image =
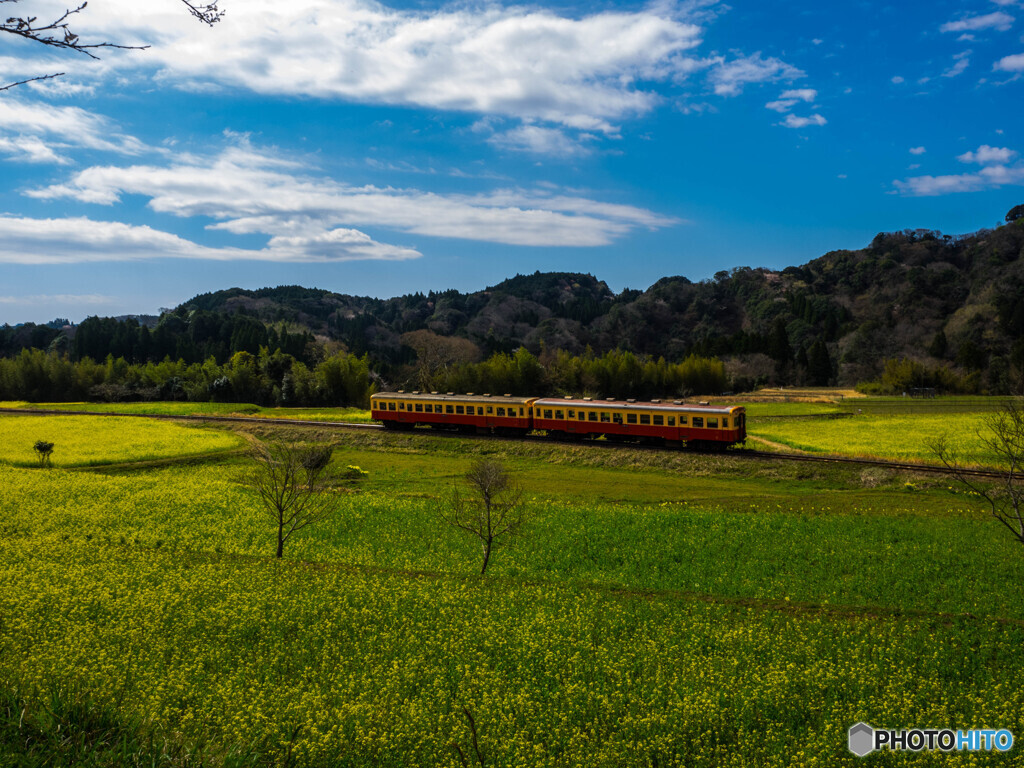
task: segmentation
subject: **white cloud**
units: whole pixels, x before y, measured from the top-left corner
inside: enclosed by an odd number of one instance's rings
[[[913,147],[909,149],[910,154],[919,155],[923,154],[928,150],[923,146],[916,146],[918,147]]]
[[[905,81],[904,77],[900,76],[895,76],[891,78],[891,82],[894,84],[901,84]]]
[[[760,51],[751,55],[727,61],[723,59],[716,60],[709,75],[714,93],[723,96],[732,96],[740,94],[744,86],[753,83],[788,81],[804,77],[805,73],[774,57],[762,58]]]
[[[75,107],[59,107],[44,103],[27,101],[5,96],[0,111],[0,150],[11,155],[12,159],[33,162],[67,162],[56,150],[75,147],[132,155],[141,154],[147,147],[136,138],[122,134],[112,122],[103,116]]]
[[[351,230],[335,230],[312,237],[273,238],[265,249],[212,248],[145,226],[134,226],[119,222],[97,221],[82,217],[51,219],[22,218],[0,215],[0,263],[38,265],[151,260],[161,258],[175,258],[223,261],[246,260],[289,262],[335,262],[366,259],[401,260],[419,257],[418,251],[374,242],[365,234]]]
[[[574,157],[589,154],[590,149],[568,135],[563,130],[532,125],[523,125],[516,128],[496,134],[489,138],[489,142],[503,149],[541,155],[560,157]],[[592,139],[593,135],[583,134],[581,138]]]
[[[508,190],[476,195],[442,195],[418,190],[344,185],[328,178],[305,176],[295,162],[253,149],[244,139],[213,158],[184,157],[168,166],[90,167],[75,174],[65,183],[27,193],[38,199],[71,198],[82,202],[113,205],[125,194],[148,196],[150,209],[181,217],[208,217],[216,221],[209,228],[240,234],[264,234],[271,237],[271,251],[296,247],[297,241],[272,238],[305,238],[309,248],[327,246],[322,236],[339,228],[373,226],[422,235],[531,246],[594,246],[607,244],[638,228],[655,229],[676,224],[676,220],[638,208],[555,194],[552,190]]]
[[[817,91],[813,89],[808,88],[789,90],[782,92],[776,101],[769,102],[764,106],[768,109],[782,113],[788,112],[795,105],[801,101],[809,103],[814,101],[817,96]]]
[[[963,163],[975,163],[983,165],[990,165],[995,164],[1004,165],[1013,159],[1017,154],[1017,152],[1008,148],[1002,148],[992,147],[988,145],[982,145],[975,151],[970,151],[958,156],[957,160]]]
[[[1014,24],[1014,17],[1001,11],[997,11],[985,15],[968,17],[955,21],[947,22],[940,27],[940,32],[970,32],[991,29],[1002,31],[1008,30]]]
[[[815,126],[823,126],[827,124],[827,120],[819,114],[813,114],[807,117],[801,117],[791,114],[787,114],[786,118],[782,125],[791,128],[801,128],[812,125]]]
[[[966,51],[954,56],[955,64],[945,71],[942,76],[948,78],[955,77],[961,74],[966,70],[970,63],[969,57],[972,51]]]
[[[399,10],[367,0],[249,0],[231,5],[223,21],[212,29],[199,28],[173,0],[107,0],[80,17],[80,34],[98,38],[153,43],[152,49],[123,56],[111,51],[95,70],[160,67],[159,79],[171,85],[240,87],[265,95],[305,96],[488,114],[547,121],[584,130],[612,130],[612,123],[649,111],[662,100],[659,95],[642,87],[642,82],[679,80],[704,65],[689,54],[701,43],[703,16],[684,12],[673,4],[657,4],[632,12],[607,11],[573,18],[535,7],[502,7],[498,5],[454,5],[438,10]]]
[[[1007,185],[1024,185],[1024,166],[1020,165],[1013,167],[1002,165],[992,165],[985,167],[974,173],[939,176],[920,176],[894,182],[895,191],[906,196],[936,196],[955,193],[973,192],[996,188]]]
[[[36,295],[10,296],[0,296],[0,305],[16,305],[35,306],[41,304],[72,304],[94,306],[111,304],[116,300],[112,297],[98,294],[40,294]]]
[[[994,64],[993,69],[1011,72],[1024,72],[1024,53],[1004,57]]]

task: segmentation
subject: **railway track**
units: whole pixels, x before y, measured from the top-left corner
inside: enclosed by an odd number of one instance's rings
[[[384,431],[383,425],[370,423],[236,416],[200,415],[140,414],[114,412],[68,411],[45,409],[0,409],[0,415],[48,415],[79,416],[84,415],[206,422],[241,423],[374,430]],[[864,465],[899,471],[951,475],[953,471],[943,466],[864,458],[761,451],[744,448],[733,448],[716,455],[754,460]],[[454,437],[570,445],[585,445],[597,448],[612,449],[627,447],[634,450],[667,451],[675,452],[678,450],[655,445],[633,444],[604,441],[557,440],[547,436],[531,435],[519,438],[481,435],[453,431],[431,430],[428,434]],[[997,479],[1005,479],[1005,473],[990,469],[962,469],[961,474],[973,477]]]

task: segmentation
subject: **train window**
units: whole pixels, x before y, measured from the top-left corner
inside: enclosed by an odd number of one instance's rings
[[[562,420],[564,420],[564,412],[560,410],[556,410],[555,413],[555,419]]]
[[[406,403],[403,402],[399,403],[399,410],[405,410],[405,404]]]
[[[610,414],[607,412],[600,412],[600,421],[604,423],[610,423]]]
[[[388,406],[388,410],[393,411],[397,410],[396,409],[396,405],[394,402],[390,402],[386,405]]]
[[[590,421],[596,421],[598,420],[597,413],[595,412],[589,412],[588,419]]]
[[[578,414],[578,419],[581,421],[585,421],[587,417],[586,412],[582,411],[581,410]]]
[[[727,429],[729,425],[729,421],[727,417],[723,417],[722,420],[722,427]]]
[[[469,415],[475,415],[475,410],[474,406],[466,406],[466,413]]]
[[[668,418],[667,425],[671,427],[675,426],[675,417],[673,416],[669,416]]]
[[[574,410],[568,410],[568,418],[570,419],[574,419],[576,418]]]
[[[703,417],[693,417],[692,426],[696,428],[703,428],[704,424],[703,423]]]
[[[679,418],[680,425],[686,425],[689,418],[685,415],[681,415]]]
[[[524,409],[521,407],[520,406],[519,413],[520,417],[524,416]]]
[[[626,420],[628,424],[637,424],[637,415],[632,413],[627,414]]]
[[[494,411],[492,406],[487,406],[486,408],[486,412],[488,415],[492,415]]]
[[[456,414],[464,414],[465,411],[464,406],[460,405],[456,405],[458,406],[455,406],[455,410]]]
[[[664,426],[664,419],[663,415],[653,415],[653,424],[657,426]]]
[[[445,406],[447,415],[448,414],[452,414],[454,413],[454,409],[453,405],[450,405],[450,404]]]
[[[499,407],[498,406],[496,415],[499,416],[505,416],[505,410],[503,407]]]
[[[649,425],[651,422],[651,418],[649,414],[641,414],[639,418],[640,424],[645,425]]]
[[[544,410],[543,413],[543,417],[546,419],[551,419],[552,417],[552,411],[550,410]]]
[[[613,416],[613,422],[617,424],[622,424],[623,422],[622,415],[619,413],[614,413]]]
[[[718,419],[709,417],[707,419],[707,428],[711,428],[716,429],[718,428]]]

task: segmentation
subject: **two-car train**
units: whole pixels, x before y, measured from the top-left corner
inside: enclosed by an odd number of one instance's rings
[[[720,449],[743,442],[746,437],[744,406],[734,405],[687,404],[680,400],[623,401],[613,399],[524,397],[507,395],[407,392],[375,393],[371,398],[371,416],[390,429],[410,429],[419,425],[484,434],[522,436],[533,430],[544,430],[550,435],[564,439],[604,438],[616,442],[635,441],[701,449]]]

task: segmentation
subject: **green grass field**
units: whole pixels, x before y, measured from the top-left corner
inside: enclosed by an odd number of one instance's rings
[[[213,430],[131,419],[125,428],[173,427],[190,460],[157,460],[136,443],[96,439],[89,460],[109,463],[89,470],[0,465],[0,747],[0,765],[94,765],[653,766],[1015,765],[1020,752],[853,757],[845,748],[845,729],[860,720],[888,727],[1004,727],[1024,735],[1024,609],[1019,598],[1024,552],[963,493],[940,478],[843,467],[818,467],[720,457],[315,428],[278,428],[272,423]],[[370,475],[335,487],[336,515],[290,541],[282,563],[273,559],[273,530],[245,479],[249,459],[224,447],[277,435],[333,441],[336,463],[361,465]],[[479,578],[480,546],[437,520],[438,497],[481,455],[505,460],[525,487],[529,523],[522,535],[497,551],[485,578]],[[7,416],[0,426],[24,420],[33,435],[71,423],[117,423],[114,417]],[[208,451],[211,460],[196,464],[194,450]]]

